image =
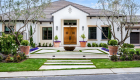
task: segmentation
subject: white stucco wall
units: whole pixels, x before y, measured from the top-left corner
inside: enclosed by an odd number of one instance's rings
[[[88,14],[70,5],[71,6],[68,6],[61,10],[51,15],[55,16],[54,17],[54,36],[57,35],[58,36],[58,40],[60,40],[62,45],[63,45],[64,40],[63,39],[63,33],[62,35],[63,31],[61,23],[61,20],[79,20],[79,29],[77,28],[79,31],[77,33],[77,45],[81,45],[79,43],[80,40],[81,42],[82,38],[80,38],[80,35],[84,33],[87,37],[88,36],[87,31],[87,27],[86,29],[87,23],[87,16]],[[73,9],[72,10],[72,11],[73,12],[69,13],[69,8]],[[86,27],[84,29],[84,31],[82,31],[82,26]],[[58,26],[58,30],[56,30],[56,26]],[[87,39],[88,38],[84,39],[87,40]]]
[[[37,31],[36,35],[37,39],[37,43],[42,43],[40,44],[46,43],[44,44],[48,43],[49,46],[50,42],[53,46],[53,37],[54,39],[53,34],[53,23],[52,21],[50,25],[50,22],[42,22],[42,24],[38,23]],[[52,27],[52,40],[42,40],[42,27]],[[55,33],[55,32],[54,31],[54,33]]]
[[[0,32],[2,32],[2,23],[0,23]]]
[[[92,40],[92,41],[89,40],[88,42],[90,43],[95,42],[99,44],[100,43],[107,43],[107,39],[106,41],[102,40],[102,34],[101,30],[100,30],[101,28],[102,30],[101,24],[102,25],[106,25],[104,24],[109,25],[107,21],[106,22],[106,18],[102,17],[100,17],[100,19],[97,17],[92,17],[90,20],[90,17],[87,17],[87,25],[95,25],[99,26],[100,28],[100,29],[98,28],[97,26],[96,30],[97,28],[97,34],[96,32],[97,36],[97,40],[96,41]],[[118,26],[116,26],[118,25],[114,23],[115,27],[114,29],[116,37],[120,40],[121,40],[121,31],[117,31]],[[122,34],[125,35],[125,27],[123,30],[124,33]],[[87,28],[88,28],[88,27],[87,26]],[[123,35],[123,37],[124,37],[124,36]],[[112,38],[113,40],[113,37]]]

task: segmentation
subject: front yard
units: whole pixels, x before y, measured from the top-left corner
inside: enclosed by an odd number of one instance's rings
[[[0,63],[0,72],[6,72],[21,71],[38,71],[41,66],[45,63],[47,59],[28,59],[20,63]],[[96,67],[96,69],[111,68],[127,68],[140,67],[140,60],[138,61],[126,61],[118,62],[114,62],[108,59],[91,59],[91,60]]]

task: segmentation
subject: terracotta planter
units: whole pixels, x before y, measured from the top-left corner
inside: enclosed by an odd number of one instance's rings
[[[21,53],[22,52],[26,53],[25,54],[25,55],[29,55],[30,47],[31,46],[20,46]]]
[[[59,47],[60,43],[60,41],[54,41],[54,47]]]
[[[108,46],[110,55],[117,55],[118,47],[119,46]]]
[[[81,46],[82,47],[86,47],[86,45],[87,41],[79,41]]]

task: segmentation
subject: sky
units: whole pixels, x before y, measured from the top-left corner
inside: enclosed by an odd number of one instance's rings
[[[96,8],[100,5],[98,5],[98,0],[65,0],[68,1],[82,5],[96,9],[94,8]],[[136,14],[136,15],[140,15],[140,9]],[[57,1],[59,0],[52,0],[52,2]],[[135,0],[135,1],[140,2],[139,0]]]

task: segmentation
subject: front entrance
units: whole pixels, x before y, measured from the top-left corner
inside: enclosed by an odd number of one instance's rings
[[[75,27],[64,27],[64,44],[77,44],[77,28]]]
[[[139,32],[131,32],[130,37],[130,43],[133,44],[139,44]]]

